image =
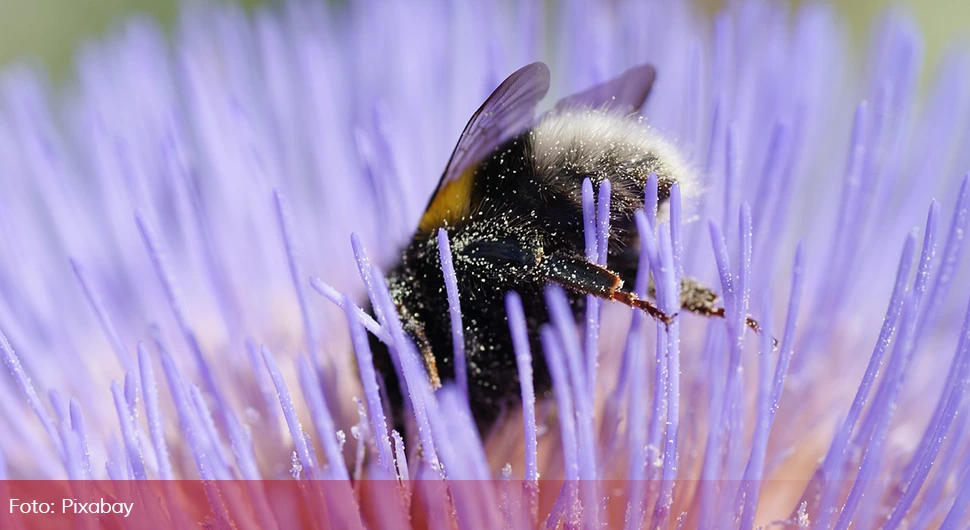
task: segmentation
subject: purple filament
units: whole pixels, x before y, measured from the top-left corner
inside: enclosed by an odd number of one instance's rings
[[[33,411],[40,421],[57,451],[63,460],[65,452],[53,420],[44,406],[34,388],[19,359],[4,334],[0,331],[0,353],[3,357],[4,362]]]
[[[725,161],[723,218],[721,226],[728,227],[732,226],[731,219],[736,208],[737,198],[739,194],[740,180],[740,147],[738,126],[736,122],[731,122],[728,126],[725,141]]]
[[[644,191],[645,195],[645,199],[643,211],[645,212],[650,226],[656,226],[657,221],[659,198],[658,178],[656,173],[651,173],[648,178]]]
[[[659,459],[659,453],[661,445],[662,425],[666,411],[666,391],[668,378],[666,348],[666,332],[658,322],[656,341],[655,366],[651,420],[648,426],[647,441],[647,447],[658,452],[655,458],[651,458],[650,451],[647,452],[648,465],[653,466],[653,461]],[[641,253],[646,256],[652,273],[655,279],[659,279],[661,268],[660,257],[654,229],[645,213],[638,210],[635,214],[635,221],[642,246]]]
[[[351,242],[354,255],[359,273],[371,298],[374,313],[381,326],[386,326],[388,315],[384,313],[384,308],[379,306],[374,300],[374,293],[376,288],[375,281],[375,277],[370,260],[358,234],[351,233]],[[383,275],[377,275],[378,280],[383,282]]]
[[[94,311],[104,333],[123,368],[127,370],[134,368],[132,360],[111,317],[103,298],[101,294],[88,278],[85,270],[76,259],[71,258],[70,263],[89,303]]]
[[[496,520],[498,503],[493,493],[491,477],[485,452],[467,405],[467,398],[451,385],[441,388],[437,395],[437,400],[440,404],[441,415],[438,420],[444,430],[438,429],[443,437],[450,439],[438,444],[438,448],[449,447],[448,451],[463,461],[461,466],[463,475],[453,476],[453,471],[457,466],[449,462],[450,458],[446,458],[442,452],[445,468],[450,480],[457,477],[461,482],[451,482],[450,490],[456,505],[460,527],[467,528],[478,526],[485,528],[495,528],[499,525]],[[456,448],[464,448],[459,453]]]
[[[680,339],[679,332],[680,318],[674,316],[666,331],[666,363],[668,375],[667,380],[666,411],[667,423],[664,444],[662,478],[658,501],[654,511],[654,524],[665,525],[670,508],[673,503],[673,490],[678,469],[678,459],[677,447],[679,436],[680,406],[680,352],[679,347]],[[675,283],[677,275],[674,269],[673,254],[674,244],[671,240],[669,232],[660,229],[660,245],[659,262],[661,266],[656,285],[660,307],[666,314],[677,315],[680,307],[679,286]],[[658,336],[662,324],[658,322]]]
[[[210,461],[208,440],[198,423],[195,411],[186,394],[184,384],[173,361],[168,354],[162,353],[161,358],[163,369],[166,375],[170,394],[175,404],[182,430],[185,435],[198,469],[200,477],[203,481],[212,481],[217,479]],[[214,501],[211,497],[210,503]]]
[[[670,235],[672,243],[672,254],[675,279],[675,285],[679,285],[681,279],[683,275],[683,229],[681,188],[680,184],[675,182],[671,187],[668,201],[669,205],[670,231]],[[680,293],[678,289],[675,293]],[[679,295],[677,298],[679,303]]]
[[[305,437],[285,381],[269,349],[265,345],[261,349],[264,362],[276,389],[284,417],[291,435],[299,461],[303,469],[302,479],[316,479],[315,463],[311,457],[310,448]]]
[[[388,347],[391,351],[391,358],[403,392],[407,390],[410,396],[408,385],[401,359],[403,355],[402,346],[406,340],[393,302],[387,289],[383,274],[376,265],[372,265],[362,242],[356,233],[351,233],[351,242],[359,273],[365,285],[375,315],[382,328],[390,327]],[[419,422],[419,430],[428,430],[426,419],[417,418]],[[424,441],[431,441],[430,432],[426,432]],[[387,293],[386,302],[382,297],[382,291]],[[421,412],[414,411],[423,417],[424,411],[422,405]],[[380,281],[375,281],[375,276]]]
[[[68,479],[73,481],[86,479],[90,481],[90,475],[85,476],[85,464],[82,456],[83,450],[79,437],[72,427],[71,422],[66,418],[58,423],[58,427],[60,438],[65,450],[64,466],[68,476]]]
[[[712,241],[715,260],[722,291],[721,296],[724,300],[725,309],[726,313],[731,315],[733,320],[734,315],[738,314],[737,307],[737,295],[735,279],[731,272],[729,253],[723,234],[719,227],[712,222],[709,225],[710,236]]]
[[[387,317],[383,324],[389,328],[392,339],[391,353],[400,370],[402,388],[407,389],[413,408],[425,459],[434,469],[438,469],[438,458],[431,430],[426,398],[433,398],[427,374],[422,366],[418,352],[412,342],[406,337],[386,284],[382,281],[372,282],[368,289],[376,313]],[[376,265],[372,265],[368,273],[369,278],[383,278],[383,275]],[[364,255],[362,246],[359,255]]]
[[[213,233],[212,224],[207,218],[203,201],[195,184],[192,180],[192,169],[184,167],[179,167],[174,170],[178,175],[175,186],[180,189],[183,200],[187,203],[192,218],[189,222],[195,226],[193,233],[202,253],[206,276],[216,292],[218,304],[230,330],[238,330],[240,317],[238,308],[240,300],[233,292],[227,273],[229,269],[220,255]],[[179,161],[175,163],[184,166],[184,162]],[[171,156],[176,159],[178,154]],[[172,149],[177,150],[178,146]]]
[[[922,443],[914,454],[911,465],[912,472],[904,481],[903,497],[897,502],[884,527],[890,529],[898,527],[915,499],[929,473],[931,468],[952,425],[953,421],[970,385],[970,308],[969,306],[962,328],[960,341],[950,366],[947,379],[940,397],[937,409],[926,428]]]
[[[868,105],[863,101],[856,108],[853,118],[850,147],[846,164],[836,220],[831,233],[825,259],[825,270],[835,270],[846,271],[847,247],[856,243],[853,239],[855,225],[852,224],[856,211],[861,206],[857,204],[861,166],[863,159],[868,118]],[[847,274],[827,275],[823,281],[825,286],[816,300],[811,312],[820,316],[809,323],[809,332],[805,334],[800,350],[811,351],[829,335],[835,313],[832,309],[841,306],[846,288]],[[796,361],[796,372],[805,361]]]
[[[353,304],[354,315],[367,330],[386,344],[390,345],[392,340],[389,333],[372,317],[361,308]],[[311,278],[310,283],[312,288],[325,297],[337,306],[343,306],[345,296],[331,286],[323,282],[318,278]]]
[[[752,247],[752,222],[750,209],[747,202],[742,202],[739,214],[739,263],[736,277],[738,294],[736,313],[727,315],[729,331],[733,333],[735,337],[730,350],[729,361],[729,376],[725,415],[729,428],[728,468],[727,472],[729,480],[737,480],[742,477],[744,452],[742,448],[743,439],[741,433],[745,432],[745,417],[743,406],[745,381],[741,378],[744,341],[748,329],[746,322],[750,304],[750,286]]]
[[[916,323],[929,275],[929,270],[935,250],[935,238],[936,226],[939,215],[939,205],[934,201],[931,205],[927,220],[920,260],[914,284],[914,288],[903,309],[903,325],[897,337],[894,351],[890,359],[888,368],[873,401],[882,406],[872,409],[861,428],[862,437],[868,431],[868,442],[864,444],[864,451],[859,471],[835,525],[835,530],[845,530],[850,525],[852,517],[861,500],[868,481],[872,480],[882,458],[881,453],[897,398],[908,366],[915,348],[915,339]]]
[[[111,390],[115,403],[115,405],[121,427],[123,441],[128,461],[133,471],[132,476],[135,480],[145,480],[147,477],[143,461],[138,446],[137,435],[132,420],[131,414],[121,388],[117,382],[112,381],[111,386]]]
[[[927,308],[918,326],[917,333],[917,338],[922,337],[927,330],[930,323],[934,322],[942,308],[945,297],[949,292],[962,256],[967,230],[968,219],[970,219],[970,174],[966,174],[962,180],[948,234],[942,253],[941,264],[927,298]]]
[[[132,369],[126,371],[124,390],[124,396],[128,406],[132,419],[133,423],[137,424],[138,418],[138,397],[140,393],[139,384],[139,379],[133,367]]]
[[[71,425],[72,430],[74,431],[80,444],[82,463],[81,478],[88,480],[92,479],[92,474],[89,453],[88,440],[80,404],[77,398],[71,398],[69,406]]]
[[[751,210],[749,205],[746,201],[741,204],[739,226],[740,240],[738,276],[738,290],[741,296],[741,301],[735,320],[739,343],[743,343],[744,338],[747,328],[745,321],[750,305],[750,280],[752,263],[753,243]]]
[[[923,299],[929,279],[929,274],[936,248],[935,238],[939,215],[939,204],[933,200],[929,209],[921,252],[915,277],[912,292],[907,303],[912,306],[910,315],[914,320],[918,318]],[[897,348],[902,347],[906,353],[901,358],[904,366],[908,365],[909,360],[917,349],[917,343],[915,333],[916,322],[910,322],[904,318],[905,325],[901,327],[901,332],[897,334]],[[860,434],[856,436],[855,444],[871,435],[874,425],[877,421],[877,416],[870,412],[861,426]],[[901,385],[907,371],[901,371],[899,385],[887,385],[885,378],[880,384],[876,399],[888,392],[898,392],[897,386]],[[904,305],[904,315],[907,310],[908,306]]]
[[[600,327],[602,300],[598,298],[594,298],[588,308],[585,350],[587,364],[586,369],[587,386],[591,401],[595,401],[596,382],[597,378],[599,353],[598,343]],[[603,180],[600,185],[597,196],[596,230],[597,254],[596,263],[604,267],[607,266],[609,248],[611,196],[611,186],[609,180]]]
[[[771,411],[769,422],[773,421],[774,417],[777,412],[793,352],[796,327],[803,292],[805,271],[805,258],[804,243],[800,242],[796,249],[792,269],[792,277],[784,335],[780,347],[780,352],[772,384]]]
[[[600,239],[598,231],[599,225],[597,221],[598,207],[591,178],[584,178],[582,186],[582,206],[586,261],[593,263],[598,263],[600,255],[599,247]],[[584,354],[586,359],[586,376],[590,378],[594,377],[598,354],[597,345],[601,300],[593,295],[586,295],[586,312]],[[586,389],[592,394],[595,390],[595,380],[580,387]],[[609,204],[607,201],[606,208],[608,213]]]
[[[231,477],[230,464],[220,437],[213,420],[211,413],[200,388],[193,384],[189,384],[187,388],[201,426],[207,436],[213,457],[212,462],[217,465],[217,474],[222,477]]]
[[[48,398],[51,404],[51,407],[54,411],[57,423],[69,423],[70,420],[67,406],[60,394],[56,389],[53,389],[48,392]]]
[[[166,264],[165,257],[159,245],[157,236],[140,213],[135,212],[135,220],[139,231],[167,300],[175,318],[195,360],[206,386],[206,390],[212,394],[217,403],[217,408],[220,412],[223,408],[222,399],[215,381],[214,375],[205,359],[195,334],[188,322],[178,289],[174,279]]]
[[[301,356],[299,360],[298,372],[299,382],[306,402],[310,410],[311,417],[327,459],[329,474],[335,479],[349,481],[349,478],[336,435],[336,430],[325,395],[321,390],[321,383],[310,361],[305,357]],[[382,438],[378,435],[377,439],[378,451],[382,449]],[[371,413],[370,416],[376,425],[375,413]],[[375,430],[378,434],[383,431]],[[386,435],[383,440],[386,441]]]
[[[286,255],[291,279],[300,309],[304,327],[306,346],[312,359],[329,367],[329,359],[323,359],[319,346],[319,334],[314,316],[307,300],[305,285],[305,278],[301,271],[298,261],[299,246],[293,234],[291,216],[286,199],[279,189],[274,189],[273,194],[275,208]]]
[[[599,255],[597,243],[596,210],[596,205],[592,181],[588,177],[583,180],[581,204],[582,204],[585,248],[585,256],[588,261],[596,263]]]
[[[758,183],[758,189],[753,202],[754,208],[752,217],[758,233],[762,234],[767,224],[766,212],[775,196],[779,182],[778,175],[781,162],[782,151],[790,137],[789,128],[783,121],[777,120],[773,126],[768,145],[765,151],[765,157]],[[765,240],[758,238],[758,243]]]
[[[565,365],[563,348],[560,344],[560,336],[547,324],[540,329],[540,338],[553,384],[553,391],[557,405],[562,452],[564,460],[565,482],[545,523],[546,527],[557,527],[561,516],[565,514],[569,521],[575,521],[577,505],[576,490],[580,475],[580,469],[577,446],[575,414],[571,386]]]
[[[915,529],[927,528],[930,520],[941,518],[945,504],[941,499],[945,488],[951,476],[960,472],[958,467],[948,466],[944,468],[939,468],[921,501],[921,508],[912,520],[911,527]],[[967,408],[964,406],[957,415],[950,439],[950,443],[946,444],[940,456],[940,462],[955,462],[957,458],[957,450],[962,448],[962,442],[965,438],[967,430]]]
[[[121,488],[127,488],[126,480],[129,480],[124,465],[125,459],[123,453],[119,455],[118,449],[120,446],[113,436],[108,442],[108,451],[111,456],[105,463],[105,471],[109,479]]]
[[[358,420],[356,424],[351,427],[351,433],[356,442],[356,448],[352,476],[355,482],[362,479],[364,468],[364,462],[367,452],[367,441],[372,438],[373,434],[368,427],[368,417],[366,409],[363,403],[356,395],[352,400],[356,405]],[[380,466],[375,470],[382,475],[387,475]]]
[[[564,355],[566,374],[569,378],[571,392],[573,397],[572,402],[575,406],[575,422],[577,438],[577,454],[579,458],[579,479],[586,481],[593,481],[596,475],[595,448],[593,429],[593,409],[592,396],[586,391],[587,385],[581,362],[582,354],[578,344],[576,327],[565,291],[561,287],[554,285],[546,288],[545,299],[559,338],[558,344],[563,346],[561,350]]]
[[[857,424],[868,398],[884,356],[891,342],[891,338],[899,320],[904,302],[908,277],[912,266],[916,241],[915,235],[911,235],[905,242],[897,271],[895,283],[881,331],[878,337],[861,382],[845,419],[830,445],[825,458],[820,466],[821,477],[824,481],[821,506],[825,507],[830,505],[834,492],[835,483],[840,477],[849,439]]]
[[[252,373],[255,379],[256,386],[261,396],[263,412],[268,417],[269,421],[277,421],[280,414],[275,389],[269,377],[264,368],[265,365],[262,359],[257,343],[251,338],[247,337],[245,340],[245,349]]]
[[[246,433],[235,414],[229,414],[227,420],[227,435],[240,477],[245,480],[260,480],[260,473],[253,450],[251,437]]]
[[[401,435],[397,430],[393,430],[391,434],[394,441],[395,456],[397,476],[401,482],[407,484],[410,480],[410,476],[403,439]]]
[[[759,354],[757,409],[757,415],[752,442],[752,446],[739,491],[740,503],[742,507],[739,528],[754,527],[754,519],[762,484],[767,446],[771,425],[772,371],[771,373],[772,333],[771,308],[770,297],[766,296],[763,304],[764,316],[761,320],[762,329],[760,337],[761,347]]]
[[[584,524],[599,527],[599,497],[596,491],[597,487],[596,445],[594,431],[594,417],[593,396],[589,389],[588,378],[593,374],[583,372],[582,354],[580,350],[564,348],[566,367],[572,389],[575,407],[577,442],[577,452],[579,459],[579,467],[580,489],[582,493],[584,506]],[[547,304],[564,306],[557,311],[560,315],[565,313],[568,302],[564,290],[556,288],[547,288]],[[576,334],[572,322],[568,320],[560,320],[557,327],[561,337],[563,333]]]
[[[253,481],[246,484],[249,500],[256,514],[260,527],[271,530],[278,527],[277,523],[264,490],[258,481],[262,478],[253,452],[252,441],[247,435],[235,415],[230,413],[228,417],[228,436],[236,461],[240,476],[244,481]],[[241,500],[238,496],[233,496],[229,498],[234,508],[238,506]]]
[[[721,429],[722,441],[727,447],[726,479],[735,480],[740,479],[741,434],[743,415],[741,410],[741,401],[743,397],[743,381],[741,377],[742,352],[745,329],[744,320],[746,313],[746,296],[742,289],[746,286],[747,274],[744,269],[750,255],[750,238],[743,233],[750,227],[750,217],[746,215],[747,211],[743,207],[740,216],[740,252],[739,274],[735,277],[731,272],[727,245],[719,228],[712,223],[710,227],[711,237],[722,289],[726,313],[725,317],[729,341],[729,351],[727,367],[727,379],[720,414],[720,426],[712,427]]]
[[[371,423],[372,433],[375,437],[378,453],[378,462],[383,472],[390,476],[395,474],[393,457],[376,374],[374,368],[372,354],[364,329],[356,319],[353,309],[353,304],[349,299],[345,299],[343,304],[351,336],[352,343],[357,357],[357,364]],[[333,431],[332,421],[328,430]],[[325,402],[322,409],[326,410]]]
[[[448,385],[436,392],[436,398],[446,430],[447,435],[452,441],[451,445],[457,448],[461,448],[460,457],[464,459],[469,473],[467,479],[483,481],[491,480],[491,474],[484,450],[484,446],[480,438],[465,397],[458,392],[455,387]],[[483,502],[483,506],[494,507],[496,503]],[[485,493],[490,491],[489,486],[480,489]]]
[[[536,398],[533,383],[532,357],[529,344],[526,319],[522,305],[521,297],[516,292],[509,292],[506,297],[505,303],[510,331],[515,352],[521,393],[524,427],[525,449],[525,468],[524,479],[529,484],[537,484],[538,479],[537,430],[535,410]]]
[[[643,311],[634,311],[626,339],[621,360],[621,365],[613,389],[607,398],[601,434],[612,441],[605,449],[604,460],[613,454],[620,442],[620,438],[611,434],[618,431],[620,419],[619,412],[624,398],[630,391],[630,380],[635,375],[632,369],[633,357],[639,353],[642,348],[642,336],[647,317]],[[648,294],[650,271],[649,257],[646,252],[645,246],[641,244],[637,273],[634,283],[633,291],[639,298],[646,298]],[[648,179],[646,193],[648,204],[651,186],[653,190],[654,220],[655,216],[657,190],[655,173],[651,175]],[[638,417],[631,415],[632,421],[637,421]],[[644,380],[641,388],[647,388]],[[631,442],[628,436],[627,443]]]
[[[619,374],[628,394],[627,403],[627,444],[629,452],[628,489],[629,499],[626,514],[625,529],[630,530],[640,528],[645,515],[644,498],[644,489],[647,467],[651,465],[647,449],[647,435],[645,398],[644,391],[648,387],[646,373],[647,369],[642,341],[643,328],[648,317],[641,311],[634,311],[624,351],[624,374]],[[646,245],[642,244],[634,293],[645,298],[648,285],[650,263]],[[649,224],[642,211],[636,211],[637,226]],[[620,389],[618,387],[609,401],[618,405]],[[656,197],[656,175],[651,175],[654,192]],[[651,180],[646,186],[651,187]]]
[[[565,351],[574,352],[581,352],[580,343],[577,335],[576,324],[564,290],[559,285],[552,285],[545,290],[545,298],[551,322],[555,327],[559,337],[559,343]],[[586,389],[584,374],[580,373],[572,376],[582,381],[581,388]]]
[[[597,202],[596,225],[596,242],[597,256],[596,263],[603,266],[607,265],[609,247],[611,203],[611,185],[609,179],[604,179],[600,184],[596,198]]]
[[[436,455],[440,456],[439,472],[443,471],[443,477],[450,481],[464,481],[477,479],[476,467],[471,458],[467,458],[459,450],[464,447],[470,442],[451,430],[446,420],[446,415],[442,412],[440,404],[425,376],[424,384],[416,385],[416,391],[419,395],[419,399],[424,405],[428,423],[433,437]],[[407,361],[407,370],[414,372],[419,368],[417,352],[414,347],[410,346],[411,359]],[[465,507],[463,516],[467,515],[469,508]]]
[[[467,367],[465,353],[464,328],[463,328],[457,280],[453,264],[451,250],[447,232],[444,228],[438,230],[437,238],[440,262],[447,294],[451,326],[455,377],[461,391],[467,400],[468,392],[468,384]]]
[[[958,482],[959,486],[950,510],[941,525],[939,530],[957,530],[967,511],[968,506],[970,506],[970,457],[967,457],[961,473],[961,478]]]
[[[895,406],[895,401],[903,376],[903,372],[911,351],[907,344],[911,342],[904,327],[896,343],[883,379],[873,401],[874,406],[880,407],[870,413],[868,420],[872,428],[867,436],[864,432],[867,424],[863,424],[863,434],[859,436],[865,440],[855,442],[862,446],[863,453],[858,472],[833,528],[837,530],[845,530],[851,525],[854,516],[865,498],[869,485],[876,484],[877,472],[884,458],[883,449],[891,415],[891,410],[883,410]],[[915,318],[917,305],[914,297],[910,295],[903,310],[903,323]]]

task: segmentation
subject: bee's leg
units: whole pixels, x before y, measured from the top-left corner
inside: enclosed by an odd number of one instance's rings
[[[413,327],[412,332],[414,334],[421,358],[424,364],[432,390],[436,390],[442,386],[441,379],[438,369],[437,360],[425,335],[422,327]]]
[[[683,277],[681,281],[680,296],[680,303],[682,308],[699,315],[710,317],[717,316],[724,317],[724,309],[718,305],[719,298],[713,289],[699,282],[697,279],[689,277]],[[654,288],[651,283],[651,294],[654,295]]]
[[[725,317],[725,308],[717,304],[719,297],[713,290],[696,279],[689,277],[683,277],[681,282],[680,299],[682,308],[696,314],[707,317]],[[761,325],[753,318],[747,315],[745,322],[748,327],[757,333],[761,333]],[[778,341],[773,338],[773,344],[777,349]]]
[[[629,306],[641,309],[654,318],[666,324],[670,323],[673,315],[668,315],[659,309],[654,303],[649,300],[639,298],[633,293],[621,290],[624,282],[620,276],[608,269],[579,258],[553,255],[543,257],[538,269],[547,281],[551,281],[576,292],[597,296],[605,299],[617,301]]]

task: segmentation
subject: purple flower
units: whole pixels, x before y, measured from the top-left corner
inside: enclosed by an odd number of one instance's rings
[[[368,479],[447,479],[451,500],[424,506],[430,517],[454,518],[464,528],[562,521],[571,526],[746,528],[778,522],[812,528],[958,528],[966,526],[969,495],[970,276],[961,260],[970,209],[970,71],[963,51],[950,54],[921,93],[921,38],[908,18],[892,12],[879,21],[862,59],[851,59],[842,22],[831,8],[810,4],[793,13],[773,3],[746,0],[709,22],[681,2],[573,2],[548,13],[542,2],[353,2],[341,8],[295,1],[247,14],[230,6],[188,6],[171,40],[149,21],[137,20],[78,55],[75,83],[54,91],[33,68],[12,69],[0,80],[0,352],[9,371],[0,386],[0,479],[329,479],[333,485]],[[482,441],[469,415],[461,383],[433,392],[381,280],[412,233],[464,122],[505,75],[539,58],[550,64],[556,96],[574,93],[637,64],[654,63],[659,76],[643,113],[647,124],[675,144],[700,176],[703,193],[694,199],[674,189],[668,210],[657,214],[655,190],[637,220],[660,308],[678,314],[678,280],[688,274],[718,287],[727,318],[707,320],[682,312],[668,328],[617,304],[590,304],[589,318],[576,323],[560,288],[546,292],[551,321],[542,331],[543,351],[530,351],[518,296],[508,298],[509,319],[525,404]],[[413,438],[389,431],[366,334],[397,345],[420,431]],[[606,222],[588,187],[588,251],[604,247]],[[534,396],[529,361],[542,354],[549,363],[555,395]],[[364,517],[393,518],[413,499],[408,486]],[[264,526],[288,524],[255,493],[248,501]],[[211,496],[215,517],[238,518],[239,498]],[[508,501],[514,480],[524,480],[529,505]],[[449,294],[449,318],[460,317],[461,289]],[[370,294],[382,325],[359,309]],[[759,318],[764,333],[747,332],[746,314]],[[171,522],[181,519],[175,504],[166,507]],[[624,498],[617,516],[608,499]],[[497,479],[473,488],[466,479]],[[646,271],[634,288],[647,290]]]

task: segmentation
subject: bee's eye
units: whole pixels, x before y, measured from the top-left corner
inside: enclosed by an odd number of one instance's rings
[[[518,242],[511,240],[502,240],[498,241],[478,241],[468,244],[462,252],[467,258],[482,260],[516,266],[526,266],[535,265],[538,260],[536,252],[523,248]]]

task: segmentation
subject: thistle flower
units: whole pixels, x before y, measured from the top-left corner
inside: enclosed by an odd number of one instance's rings
[[[56,94],[35,69],[13,69],[2,78],[0,236],[0,352],[11,376],[0,379],[0,479],[103,479],[202,479],[209,515],[221,523],[284,527],[307,523],[255,488],[213,494],[217,480],[293,479],[305,501],[324,487],[326,503],[305,502],[309,517],[390,526],[408,507],[434,523],[476,527],[548,525],[746,528],[778,522],[816,528],[957,528],[966,525],[970,478],[967,387],[970,382],[970,279],[961,263],[970,198],[966,56],[957,50],[944,62],[921,99],[921,40],[908,18],[892,12],[882,19],[861,62],[848,59],[845,31],[834,10],[807,4],[789,17],[785,7],[757,0],[739,3],[709,22],[683,3],[575,2],[547,14],[542,3],[357,2],[340,9],[296,1],[248,14],[227,5],[186,6],[172,41],[149,21],[137,20],[78,55],[76,83]],[[505,74],[537,58],[551,63],[556,94],[572,93],[638,63],[654,63],[660,76],[643,113],[647,123],[675,143],[702,176],[705,192],[695,204],[672,197],[668,223],[658,218],[650,187],[639,222],[644,254],[661,309],[677,314],[679,277],[687,273],[719,285],[727,318],[704,320],[683,313],[666,329],[625,308],[596,305],[578,328],[559,289],[546,293],[552,321],[542,332],[543,351],[528,351],[521,304],[510,294],[508,311],[526,406],[481,441],[457,386],[432,392],[380,279],[412,231],[464,121]],[[412,439],[388,430],[365,333],[396,343],[421,428]],[[531,390],[531,357],[545,355],[555,384],[552,399],[537,398]],[[152,508],[161,527],[194,519],[186,501],[171,497]],[[587,211],[588,241],[604,243],[604,214]],[[358,308],[368,294],[387,318],[379,325]],[[744,316],[760,318],[763,334],[745,333]],[[368,480],[395,486],[368,497]]]

